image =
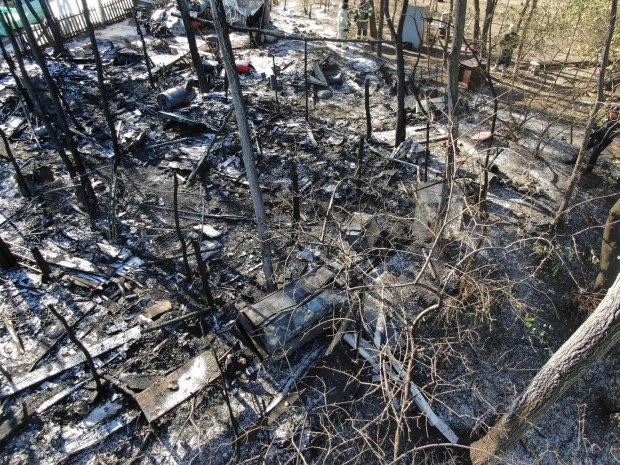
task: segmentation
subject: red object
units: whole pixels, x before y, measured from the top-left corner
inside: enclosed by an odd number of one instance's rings
[[[250,60],[238,60],[235,62],[236,70],[239,74],[247,74],[251,73],[254,69],[252,65]]]

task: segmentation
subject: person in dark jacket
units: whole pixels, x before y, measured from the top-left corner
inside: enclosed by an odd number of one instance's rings
[[[511,63],[513,52],[517,45],[517,35],[514,29],[514,25],[510,24],[507,32],[499,43],[500,47],[500,54],[496,63],[493,67],[492,71],[496,70],[498,66],[502,66],[502,76],[507,76],[508,67]]]
[[[588,173],[592,171],[597,161],[603,150],[609,146],[620,130],[620,120],[618,117],[618,107],[611,110],[609,119],[601,126],[592,132],[588,145],[588,148],[593,148],[587,165],[584,169],[584,172]]]
[[[608,120],[600,126],[595,125],[590,135],[588,142],[587,149],[593,149],[588,162],[583,171],[587,173],[592,171],[603,150],[609,146],[620,131],[619,108],[612,108]],[[565,162],[567,164],[575,164],[577,159],[577,155],[569,161]]]

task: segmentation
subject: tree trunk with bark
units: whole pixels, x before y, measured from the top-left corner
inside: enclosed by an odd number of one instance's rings
[[[457,146],[458,134],[458,121],[457,110],[459,90],[458,89],[458,78],[460,59],[460,52],[463,40],[466,14],[467,0],[457,0],[455,6],[454,35],[451,48],[448,55],[448,85],[447,89],[448,107],[448,113],[449,147],[447,155],[446,172],[446,179],[450,182],[454,175],[454,159]]]
[[[381,58],[383,55],[383,43],[381,42],[383,39],[383,31],[385,15],[385,9],[384,5],[389,1],[387,0],[379,0],[379,12],[378,31],[377,31],[379,43],[377,45],[377,56]]]
[[[582,165],[585,154],[588,149],[588,143],[596,118],[604,100],[604,92],[606,68],[608,65],[610,49],[614,33],[617,14],[617,6],[618,0],[611,0],[610,16],[606,41],[601,61],[597,89],[597,98],[595,104],[592,109],[587,127],[584,136],[574,167],[573,171],[567,185],[565,194],[554,220],[555,225],[561,222],[569,203],[580,175]]]
[[[593,313],[555,353],[541,369],[521,396],[516,399],[502,417],[481,440],[474,442],[471,446],[470,457],[473,465],[490,465],[498,463],[503,455],[515,445],[530,426],[535,421],[576,381],[614,346],[620,341],[620,278],[616,278],[615,283]]]
[[[531,0],[531,7],[529,13],[525,19],[521,36],[519,40],[519,44],[516,52],[516,56],[514,68],[514,73],[515,77],[518,75],[521,63],[523,59],[525,45],[527,36],[530,30],[530,26],[537,8],[538,0]],[[517,34],[519,33],[519,29],[521,24],[521,17],[519,20],[518,26],[516,29]]]
[[[474,13],[473,32],[473,40],[479,43],[481,39],[480,34],[481,33],[480,28],[480,0],[473,0]]]
[[[485,11],[485,15],[481,34],[482,46],[482,56],[490,56],[490,44],[491,30],[492,22],[495,10],[498,0],[487,0]]]
[[[594,287],[594,292],[605,292],[614,281],[620,272],[620,198],[611,208],[604,231],[600,257],[600,263],[599,272],[596,279]]]
[[[271,291],[274,287],[273,282],[273,271],[271,259],[271,252],[267,230],[264,207],[253,152],[246,112],[239,77],[236,71],[232,49],[229,37],[229,32],[222,0],[211,0],[211,8],[215,30],[218,37],[223,62],[229,81],[230,90],[234,105],[236,119],[239,131],[239,137],[242,147],[243,159],[256,217],[258,234],[261,245],[263,264],[263,270],[267,289]]]

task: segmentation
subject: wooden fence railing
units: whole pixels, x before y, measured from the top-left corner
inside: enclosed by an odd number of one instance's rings
[[[119,21],[132,15],[132,9],[134,6],[133,0],[113,0],[102,2],[101,12],[97,9],[89,9],[91,21],[94,26],[108,25]],[[66,39],[72,38],[86,31],[86,22],[83,13],[79,13],[57,18],[62,36]],[[47,24],[36,23],[31,25],[39,46],[43,48],[49,44],[48,37],[52,37]],[[18,29],[17,34],[24,46],[23,48],[27,49],[27,41],[23,29]]]

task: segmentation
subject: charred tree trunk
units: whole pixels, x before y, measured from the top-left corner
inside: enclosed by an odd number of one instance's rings
[[[95,62],[102,108],[111,136],[114,153],[114,170],[116,170],[120,163],[122,158],[122,153],[117,134],[113,118],[109,108],[108,93],[105,86],[103,67],[98,47],[93,25],[91,21],[87,0],[81,0],[82,7],[84,12],[84,17],[89,36]]]
[[[256,218],[259,239],[261,243],[261,248],[263,263],[263,269],[267,290],[273,290],[273,271],[271,259],[271,252],[265,217],[264,205],[260,188],[253,152],[246,112],[239,78],[235,68],[234,58],[229,37],[229,30],[225,18],[224,6],[221,0],[211,0],[211,10],[213,14],[214,24],[221,50],[223,63],[229,80],[231,94],[233,101],[242,149],[244,165],[251,192]]]
[[[60,29],[59,23],[54,16],[49,5],[48,0],[40,0],[40,4],[47,23],[49,29],[52,35],[54,41],[53,46],[55,55],[68,55],[68,51],[65,46],[64,42],[64,38]]]
[[[576,381],[614,346],[620,341],[620,278],[617,278],[610,290],[594,312],[556,352],[541,369],[521,396],[516,399],[495,426],[480,440],[472,443],[470,455],[473,465],[491,465],[499,462],[502,456],[514,446],[534,421],[538,418]]]
[[[50,119],[41,102],[27,71],[15,37],[12,33],[3,15],[0,13],[0,23],[7,32],[8,38],[13,48],[18,65],[22,76],[23,82],[39,117],[43,123],[49,134],[61,159],[65,165],[72,179],[78,184],[77,172],[71,161],[67,155],[62,144],[59,139],[55,129],[52,124]],[[80,201],[84,201],[83,196]]]
[[[594,289],[595,292],[605,292],[615,280],[620,271],[620,261],[619,257],[620,251],[620,198],[612,207],[610,211],[604,231],[600,259],[600,268],[595,282]]]
[[[29,111],[34,111],[34,107],[32,101],[23,84],[21,78],[17,75],[15,64],[12,58],[7,51],[1,39],[0,42],[0,51],[4,60],[7,64],[10,72],[15,82],[17,88],[19,92],[22,96],[27,106]]]
[[[452,42],[452,46],[448,55],[448,86],[447,91],[448,105],[449,146],[447,151],[446,174],[446,178],[449,182],[453,179],[455,168],[454,158],[456,152],[459,128],[458,123],[457,109],[458,101],[458,78],[460,58],[460,52],[463,40],[467,0],[457,0],[455,7],[455,23],[454,37]]]
[[[397,147],[406,139],[406,118],[405,103],[406,85],[405,64],[402,37],[408,4],[408,0],[403,0],[401,12],[397,31],[394,26],[393,21],[389,14],[388,2],[385,0],[384,12],[388,26],[389,27],[396,52],[397,76],[397,121],[395,135],[395,147]]]
[[[209,86],[199,53],[192,25],[188,7],[187,6],[186,0],[177,0],[177,2],[182,18],[190,50],[193,65],[198,79],[200,92],[205,93],[209,91]]]
[[[47,67],[45,59],[38,46],[31,27],[28,23],[24,9],[20,2],[16,2],[15,5],[23,25],[33,54],[42,72],[43,77],[48,87],[51,99],[55,109],[58,121],[65,135],[65,140],[73,159],[79,177],[82,190],[85,207],[89,215],[93,221],[97,210],[97,200],[88,175],[72,136],[59,96],[59,90],[51,76]]]
[[[608,65],[610,49],[614,33],[617,13],[617,6],[618,0],[611,0],[610,16],[606,41],[600,66],[599,76],[597,88],[597,100],[591,111],[589,121],[584,136],[574,167],[573,171],[567,185],[565,193],[553,223],[557,225],[562,220],[574,191],[581,169],[587,148],[589,139],[595,120],[604,100],[605,72]]]

